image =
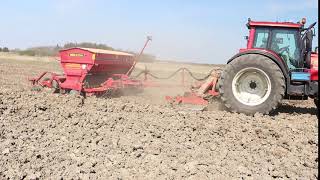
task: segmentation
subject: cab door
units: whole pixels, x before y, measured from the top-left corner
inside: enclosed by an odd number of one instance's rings
[[[299,36],[299,31],[295,29],[288,29],[282,28],[284,29],[273,29],[271,32],[271,36],[269,45],[268,49],[269,49],[277,53],[286,63],[289,69],[289,70],[300,69],[298,68],[303,68],[303,60],[301,54],[301,50],[299,40],[300,34]]]

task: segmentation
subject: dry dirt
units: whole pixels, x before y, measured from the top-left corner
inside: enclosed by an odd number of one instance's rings
[[[275,113],[271,116],[257,114],[253,117],[240,114],[235,114],[214,108],[209,111],[196,111],[175,107],[153,100],[156,95],[149,92],[138,96],[127,96],[111,99],[104,99],[92,97],[85,99],[77,96],[52,94],[48,91],[32,92],[26,78],[47,70],[59,71],[59,65],[49,59],[40,61],[21,57],[17,59],[0,56],[0,179],[107,179],[264,179],[318,179],[318,122],[313,101],[295,102],[284,102]],[[159,65],[150,65],[155,67]]]

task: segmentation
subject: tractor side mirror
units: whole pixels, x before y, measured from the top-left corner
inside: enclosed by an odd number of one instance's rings
[[[249,36],[244,36],[245,40],[248,40],[249,38]]]

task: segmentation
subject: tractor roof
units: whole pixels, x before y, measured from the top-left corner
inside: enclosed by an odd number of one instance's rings
[[[268,27],[277,27],[294,28],[299,28],[303,27],[303,24],[290,22],[274,22],[258,21],[252,21],[250,20],[247,25],[249,27],[247,28],[259,26]]]

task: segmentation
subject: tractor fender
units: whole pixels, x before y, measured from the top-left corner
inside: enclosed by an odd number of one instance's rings
[[[267,50],[245,50],[247,51],[240,52],[228,60],[227,64],[228,64],[238,57],[245,55],[252,54],[257,54],[268,57],[269,58],[278,65],[282,72],[285,78],[287,86],[289,81],[290,83],[289,71],[287,66],[283,59],[282,60],[279,56],[272,52]]]

